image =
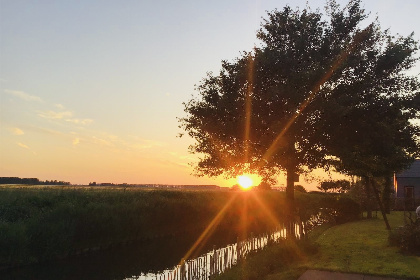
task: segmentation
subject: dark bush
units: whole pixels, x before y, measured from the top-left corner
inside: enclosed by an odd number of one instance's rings
[[[389,236],[389,241],[390,245],[399,247],[403,253],[412,254],[420,256],[420,218],[415,221],[409,221],[407,224],[392,231]]]
[[[352,199],[348,197],[344,196],[341,196],[335,203],[335,207],[337,212],[335,216],[335,220],[337,224],[353,221],[359,219],[361,216],[361,212],[359,204]]]
[[[297,197],[297,205],[300,218],[302,221],[306,221],[307,230],[310,230],[319,225],[324,223],[339,224],[356,220],[361,217],[361,210],[359,204],[348,196],[341,194],[340,195],[327,193],[317,194],[314,193],[309,196],[303,196]]]

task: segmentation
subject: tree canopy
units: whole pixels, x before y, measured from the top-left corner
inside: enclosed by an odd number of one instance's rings
[[[390,35],[388,30],[383,31],[377,21],[366,24],[368,18],[359,0],[352,0],[343,9],[334,1],[327,1],[325,14],[306,8],[302,10],[289,7],[269,12],[256,35],[261,44],[249,52],[245,52],[232,62],[222,61],[222,70],[216,75],[209,73],[196,88],[197,94],[185,104],[186,117],[180,118],[180,126],[197,142],[190,146],[190,151],[201,156],[195,170],[198,176],[217,176],[223,174],[228,177],[235,176],[243,172],[254,172],[259,174],[268,182],[272,182],[276,175],[285,170],[288,176],[287,190],[292,191],[295,174],[307,169],[335,165],[353,175],[366,166],[373,166],[372,172],[385,167],[371,162],[386,162],[396,170],[419,155],[419,129],[410,119],[419,118],[420,98],[418,78],[407,73],[416,61],[417,44],[411,35],[407,37]]]

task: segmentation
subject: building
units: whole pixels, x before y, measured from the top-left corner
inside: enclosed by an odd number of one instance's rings
[[[406,206],[413,207],[420,203],[420,159],[416,159],[410,167],[410,168],[394,175],[394,186],[396,201],[397,205],[401,206],[401,200],[404,200]],[[397,201],[400,200],[400,202]]]
[[[395,174],[394,181],[394,186],[396,197],[403,198],[420,198],[420,159],[414,161],[410,168],[402,172]]]

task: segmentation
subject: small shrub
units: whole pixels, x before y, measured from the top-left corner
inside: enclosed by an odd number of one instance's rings
[[[420,256],[420,218],[415,221],[410,221],[403,226],[398,228],[390,233],[389,238],[389,242],[391,246],[396,246],[400,247],[400,248],[403,253],[412,254]]]
[[[337,211],[336,218],[336,222],[339,224],[354,221],[360,218],[361,214],[361,212],[359,204],[352,199],[344,196],[339,198],[336,202],[336,207]]]

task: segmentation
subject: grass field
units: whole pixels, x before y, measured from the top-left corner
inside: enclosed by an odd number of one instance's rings
[[[286,267],[280,267],[278,272],[265,276],[265,280],[296,280],[306,269],[314,269],[373,275],[391,277],[414,279],[420,279],[420,257],[401,254],[398,248],[388,246],[388,233],[383,222],[382,218],[378,216],[378,218],[368,220],[366,219],[331,227],[327,229],[321,229],[313,235],[317,249],[317,253],[313,254],[309,254],[299,249],[298,252],[301,257],[299,260]],[[404,219],[403,212],[393,212],[388,216],[392,229],[404,224]]]

